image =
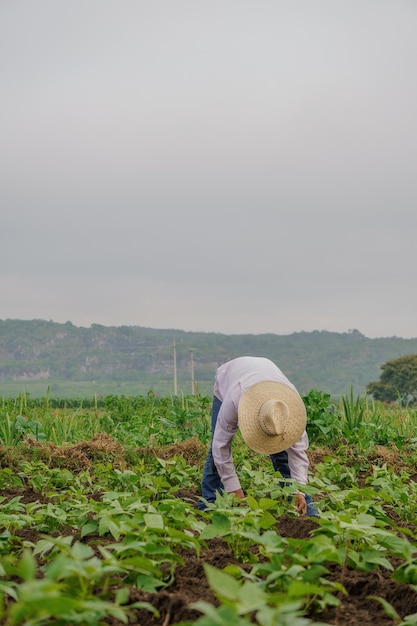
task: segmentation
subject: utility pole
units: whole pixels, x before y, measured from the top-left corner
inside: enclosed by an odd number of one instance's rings
[[[174,370],[174,395],[177,396],[177,368],[176,349],[176,341],[174,338],[173,343],[173,350]]]
[[[195,349],[189,349],[190,355],[191,378],[191,380],[192,395],[195,395],[195,388],[194,369],[194,356]]]

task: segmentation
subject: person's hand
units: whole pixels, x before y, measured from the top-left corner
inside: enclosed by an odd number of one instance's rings
[[[229,492],[233,494],[238,498],[241,499],[245,498],[245,495],[242,489],[241,488],[235,491]]]
[[[295,505],[297,510],[300,515],[306,515],[307,510],[307,506],[305,498],[303,494],[301,493],[295,493],[294,495],[295,501]]]

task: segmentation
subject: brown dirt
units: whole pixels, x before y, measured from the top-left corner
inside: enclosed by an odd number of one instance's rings
[[[112,466],[123,471],[127,465],[124,447],[115,441],[106,433],[97,433],[90,441],[81,441],[75,444],[64,444],[60,446],[56,445],[51,442],[43,443],[29,436],[20,447],[12,446],[2,446],[0,450],[0,464],[13,470],[18,471],[23,460],[41,460],[51,468],[67,469],[75,473],[79,473],[85,470],[90,470],[92,466],[92,461],[111,461]]]
[[[159,458],[166,460],[179,456],[184,458],[188,465],[198,465],[202,463],[207,455],[207,447],[199,441],[198,437],[194,436],[183,441],[156,447],[149,446],[147,447],[137,448],[137,453],[148,456],[151,455],[155,455]]]
[[[310,465],[311,470],[315,470],[314,469],[316,465],[323,462],[325,457],[334,457],[334,451],[327,447],[317,447],[309,449],[308,454]]]
[[[402,457],[400,451],[393,447],[388,448],[388,447],[381,445],[374,445],[374,446],[367,455],[367,460],[381,464],[385,463],[390,466],[395,467],[397,470],[402,469],[409,469],[409,464],[406,463]],[[314,474],[314,469],[316,465],[323,462],[326,457],[336,457],[335,451],[327,447],[317,447],[309,449],[308,453],[310,464],[310,469]],[[347,455],[350,453],[353,459],[357,458],[357,451],[353,446],[350,450],[346,450]]]
[[[156,593],[146,593],[132,587],[130,591],[130,603],[141,601],[150,602],[159,612],[159,618],[146,610],[133,609],[129,621],[129,625],[154,626],[169,626],[184,621],[195,621],[202,615],[195,610],[189,608],[189,604],[198,600],[204,600],[213,604],[218,604],[209,587],[204,574],[203,563],[208,563],[220,569],[229,564],[236,564],[245,569],[250,569],[249,565],[241,564],[224,541],[218,538],[207,542],[207,549],[203,549],[199,557],[193,549],[183,549],[180,554],[184,563],[176,567],[174,583],[164,590]],[[374,595],[380,597],[391,603],[401,617],[417,612],[417,594],[410,586],[393,581],[390,576],[390,572],[384,569],[365,573],[352,570],[343,570],[339,566],[331,565],[327,576],[329,580],[341,582],[349,595],[340,597],[341,603],[339,608],[326,609],[322,614],[309,614],[310,619],[337,626],[395,626],[396,622],[387,616],[380,603],[368,597]],[[277,531],[281,536],[296,538],[311,538],[311,531],[318,525],[314,519],[288,516],[284,515],[277,521]],[[15,489],[0,492],[0,496],[7,500],[20,496],[21,502],[46,501],[45,497],[31,490]],[[23,539],[35,542],[41,538],[36,532],[27,528],[15,532],[16,541]],[[195,504],[198,496],[195,492],[182,490],[177,492],[176,496]],[[119,621],[108,618],[106,622],[111,626],[120,626]],[[74,530],[62,528],[59,532],[74,535]],[[98,538],[93,539],[88,541],[94,543]]]
[[[397,449],[393,448],[388,448],[385,446],[379,445],[375,445],[371,451],[368,457],[369,460],[378,462],[380,464],[385,463],[390,466],[395,467],[397,472],[401,469],[407,469],[407,464],[403,460],[400,453]]]

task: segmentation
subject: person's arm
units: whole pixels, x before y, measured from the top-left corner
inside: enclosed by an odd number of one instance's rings
[[[307,451],[309,443],[306,431],[305,430],[299,441],[295,443],[292,447],[288,449],[288,462],[292,478],[301,484],[307,484],[308,478],[307,479],[308,473],[309,462],[306,451]],[[307,511],[307,506],[304,494],[298,492],[294,494],[295,504],[298,511],[301,515],[305,515]]]
[[[288,454],[288,463],[292,479],[296,480],[301,484],[307,484],[308,480],[308,474],[309,460],[306,452],[309,445],[307,434],[305,430],[302,437],[291,447],[287,450]]]

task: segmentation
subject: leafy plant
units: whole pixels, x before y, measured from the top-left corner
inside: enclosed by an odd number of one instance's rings
[[[343,432],[346,436],[351,437],[357,434],[361,427],[366,423],[367,411],[368,407],[366,399],[362,398],[358,395],[356,399],[354,399],[353,388],[351,387],[349,396],[344,395],[341,400],[345,422]]]
[[[7,414],[0,418],[0,443],[8,446],[17,445],[27,434],[31,434],[38,440],[44,440],[45,436],[42,430],[42,426],[40,422],[36,420],[29,420],[20,414],[15,416],[12,418]]]
[[[303,396],[303,400],[306,407],[307,419],[307,430],[310,441],[317,445],[331,445],[340,439],[341,429],[340,414],[335,404],[331,400],[330,394],[325,393],[318,389],[314,388],[307,394]]]

